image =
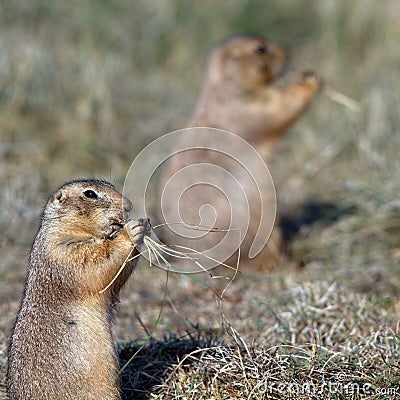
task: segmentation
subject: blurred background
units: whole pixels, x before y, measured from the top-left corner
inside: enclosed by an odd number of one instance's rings
[[[307,279],[330,276],[357,291],[376,294],[386,308],[398,301],[400,248],[400,164],[399,160],[400,92],[400,3],[396,0],[274,0],[240,0],[191,2],[182,0],[153,0],[21,1],[1,0],[0,5],[0,237],[0,331],[6,332],[12,323],[21,293],[29,249],[39,223],[40,212],[49,193],[64,181],[85,177],[99,177],[112,180],[121,190],[125,175],[136,154],[147,144],[164,133],[184,127],[192,112],[199,92],[207,56],[212,47],[231,35],[245,33],[260,34],[282,45],[291,54],[291,66],[284,81],[292,81],[300,71],[313,70],[332,88],[358,101],[362,110],[358,112],[333,102],[322,93],[279,145],[270,165],[277,187],[280,208],[288,215],[286,222],[294,225],[288,251],[293,259],[302,262]],[[164,276],[154,288],[162,290]]]

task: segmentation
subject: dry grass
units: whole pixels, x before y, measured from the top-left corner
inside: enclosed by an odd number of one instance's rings
[[[240,336],[235,328],[225,320],[226,334],[223,341],[213,330],[192,329],[188,334],[179,337],[169,336],[157,341],[153,340],[133,361],[122,377],[125,398],[187,399],[270,398],[308,398],[312,399],[329,398],[398,398],[400,386],[400,345],[399,326],[387,311],[377,308],[372,299],[352,293],[336,283],[317,282],[304,286],[294,286],[285,292],[285,307],[260,302],[259,307],[264,306],[264,315],[271,316],[264,322],[262,334],[254,335],[254,329],[247,329],[247,337]],[[139,346],[131,343],[119,351],[123,364]],[[244,320],[250,324],[249,317]]]
[[[192,352],[181,362],[167,371],[165,382],[159,386],[151,398],[164,399],[180,399],[197,398],[202,399],[221,398],[260,399],[264,398],[279,399],[304,398],[316,399],[327,398],[377,398],[398,396],[398,381],[400,377],[398,367],[394,363],[399,354],[398,348],[393,345],[393,335],[378,332],[370,338],[364,338],[360,345],[345,352],[338,352],[315,345],[296,346],[283,344],[276,347],[265,348],[256,346],[246,349],[235,346],[218,346]],[[387,352],[392,355],[382,359],[383,352]]]
[[[243,0],[186,3],[179,0],[143,1],[68,2],[35,0],[28,2],[2,2],[0,6],[0,158],[1,162],[0,233],[0,383],[4,380],[5,342],[16,313],[24,279],[27,257],[46,195],[63,181],[81,177],[105,177],[120,185],[136,153],[149,141],[168,131],[182,127],[188,119],[198,93],[206,54],[214,44],[230,35],[243,32],[261,33],[285,45],[291,53],[293,66],[288,76],[313,67],[329,86],[359,101],[362,110],[355,112],[321,95],[304,117],[281,144],[270,166],[277,186],[279,203],[291,258],[304,266],[300,271],[285,268],[269,276],[257,276],[245,270],[226,293],[222,309],[239,336],[232,337],[226,330],[212,291],[184,277],[171,275],[163,314],[155,332],[155,337],[135,359],[122,379],[125,397],[198,399],[273,398],[350,398],[393,399],[399,397],[400,215],[399,113],[398,48],[400,6],[397,0],[378,2],[372,0],[338,1],[294,0],[273,1]],[[142,265],[124,293],[117,327],[122,359],[127,359],[154,324],[164,298],[165,272]],[[300,383],[311,390],[299,392]]]

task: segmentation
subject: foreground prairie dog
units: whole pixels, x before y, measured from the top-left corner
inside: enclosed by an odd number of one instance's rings
[[[81,180],[64,184],[50,196],[43,213],[41,223],[30,253],[28,274],[23,298],[13,331],[9,351],[7,378],[8,397],[13,400],[22,399],[119,399],[118,370],[118,360],[112,332],[114,310],[120,290],[131,274],[137,262],[137,257],[127,263],[121,273],[110,288],[101,292],[113,279],[124,262],[138,255],[138,248],[150,229],[149,220],[130,221],[129,216],[132,205],[130,201],[122,196],[110,183],[98,180]]]
[[[274,81],[284,72],[287,62],[287,54],[281,47],[260,37],[250,36],[238,36],[230,39],[215,48],[210,55],[200,97],[193,115],[188,123],[188,127],[212,127],[232,132],[248,142],[266,159],[270,157],[277,142],[306,109],[320,89],[320,82],[313,73],[302,73],[293,84],[281,89],[274,86]],[[225,229],[230,226],[229,203],[236,205],[236,193],[226,201],[212,186],[193,186],[191,182],[200,181],[203,177],[194,175],[185,178],[186,187],[191,188],[179,200],[179,215],[186,224],[197,224],[204,221],[198,216],[203,205],[209,205],[216,210],[214,227]],[[256,189],[250,189],[247,199],[251,215],[249,227],[241,248],[242,261],[259,269],[273,269],[280,261],[282,252],[281,245],[281,234],[278,227],[274,228],[268,243],[257,257],[250,259],[245,259],[258,228],[260,217],[258,198],[259,194]],[[207,163],[219,165],[241,181],[243,175],[237,163],[221,159],[211,152],[199,150],[190,150],[176,154],[168,160],[162,186],[172,183],[167,181],[187,166],[199,163]],[[212,248],[221,241],[224,234],[212,232],[198,239],[187,239],[183,231],[176,235],[169,227],[164,227],[160,235],[163,241],[188,247],[201,251]],[[215,139],[203,138],[200,129],[197,138],[188,143],[188,147],[206,147]],[[172,199],[163,209],[164,215],[168,215],[177,205]],[[273,197],[265,194],[268,199],[264,207],[273,207],[268,202],[273,201]],[[227,262],[235,265],[236,256]],[[225,148],[229,154],[229,141],[226,141]],[[242,181],[243,186],[249,187],[248,182]],[[177,143],[177,148],[183,148],[182,143]],[[214,257],[218,258],[219,254],[215,252]],[[181,181],[177,188],[184,185]]]

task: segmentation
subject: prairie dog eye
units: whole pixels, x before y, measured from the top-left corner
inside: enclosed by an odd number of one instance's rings
[[[97,199],[99,197],[95,191],[88,189],[90,190],[85,190],[83,193],[85,197],[92,199]]]
[[[267,51],[267,49],[264,43],[258,43],[255,47],[254,51],[259,54],[265,54]]]

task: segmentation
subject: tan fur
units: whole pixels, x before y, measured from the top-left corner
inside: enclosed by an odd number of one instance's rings
[[[283,89],[279,89],[272,84],[283,73],[287,63],[287,55],[284,50],[277,45],[259,37],[238,36],[231,39],[214,49],[210,57],[201,95],[197,104],[194,114],[189,122],[188,126],[193,127],[205,126],[223,129],[238,135],[259,149],[272,150],[277,141],[305,110],[320,88],[320,82],[313,73],[309,72],[301,74],[295,83]]]
[[[119,399],[118,370],[118,361],[112,333],[113,315],[119,292],[133,270],[137,259],[128,263],[124,271],[109,290],[99,293],[110,282],[129,255],[136,256],[144,235],[149,232],[148,220],[129,221],[129,213],[132,207],[130,201],[122,196],[110,183],[97,180],[85,180],[67,183],[58,189],[49,199],[43,212],[41,224],[30,253],[28,274],[23,298],[14,328],[9,349],[7,387],[9,399]],[[95,194],[96,198],[87,197],[86,193]]]
[[[253,145],[265,159],[271,155],[277,141],[306,109],[320,88],[320,81],[311,73],[302,74],[297,81],[282,90],[273,85],[275,79],[283,73],[287,62],[287,53],[277,45],[259,37],[240,36],[232,38],[214,49],[210,56],[201,94],[195,111],[187,127],[210,127],[219,128],[236,134]],[[211,151],[193,150],[177,154],[168,161],[163,183],[186,166],[197,163],[209,163],[220,165],[239,179],[245,188],[251,214],[249,229],[241,247],[242,259],[245,263],[259,269],[267,269],[275,267],[280,262],[282,253],[280,228],[275,227],[268,243],[256,258],[248,259],[246,257],[260,221],[258,191],[245,175],[237,163],[225,160]],[[213,188],[203,186],[191,188],[180,200],[179,208],[183,221],[192,224],[200,223],[199,210],[202,204],[210,204],[216,209],[217,219],[214,226],[225,230],[230,224],[229,205]],[[181,235],[176,235],[168,228],[164,228],[160,235],[164,241],[201,250],[212,247],[221,240],[224,234],[211,233],[200,239],[186,239]],[[209,138],[203,140],[200,130],[197,139],[186,144],[190,146],[210,146]],[[202,180],[200,175],[187,178],[187,187],[191,187],[191,181]],[[168,215],[169,209],[177,207],[176,203],[166,204],[164,210]],[[237,200],[236,194],[231,194],[229,199],[234,205]],[[236,256],[227,261],[232,265],[236,264]],[[272,200],[272,193],[263,193],[263,197],[268,197]],[[229,141],[224,145],[229,154]],[[182,143],[178,143],[177,148],[183,148]],[[214,257],[219,257],[219,253],[214,253]]]

